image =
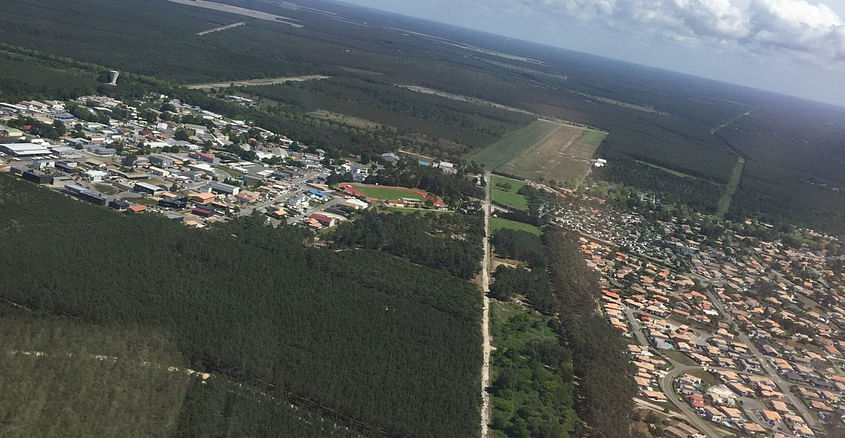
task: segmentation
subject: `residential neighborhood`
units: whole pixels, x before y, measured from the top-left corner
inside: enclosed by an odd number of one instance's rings
[[[668,426],[663,433],[668,436],[763,436],[812,437],[820,434],[823,425],[841,421],[845,410],[845,372],[843,362],[845,307],[842,300],[845,284],[841,258],[828,257],[823,248],[837,239],[811,230],[797,230],[808,242],[798,247],[726,229],[716,234],[699,214],[685,220],[675,217],[664,220],[647,219],[636,213],[609,208],[599,199],[586,194],[560,193],[565,205],[553,213],[554,221],[580,232],[581,251],[590,267],[600,275],[603,314],[626,337],[641,393],[639,401],[686,419],[698,431],[687,433]],[[763,228],[767,225],[749,222],[743,226]]]

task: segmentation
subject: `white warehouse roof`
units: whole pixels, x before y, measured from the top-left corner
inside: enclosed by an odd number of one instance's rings
[[[18,143],[16,144],[6,144],[0,145],[0,151],[17,157],[47,155],[51,154],[51,151],[42,145],[40,145],[29,143]]]

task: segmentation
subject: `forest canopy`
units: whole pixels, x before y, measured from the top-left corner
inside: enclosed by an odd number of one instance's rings
[[[157,215],[125,216],[91,205],[0,174],[0,263],[4,268],[2,298],[31,310],[35,317],[63,316],[102,327],[140,325],[169,333],[184,366],[217,375],[294,403],[303,403],[340,419],[365,435],[466,437],[477,433],[479,414],[480,344],[480,295],[472,284],[389,255],[368,250],[336,251],[303,247],[304,231],[287,228],[274,229],[250,218],[202,230],[190,229]],[[192,428],[211,413],[198,409]],[[274,436],[269,430],[254,430],[251,436]],[[209,434],[224,433],[210,425]]]

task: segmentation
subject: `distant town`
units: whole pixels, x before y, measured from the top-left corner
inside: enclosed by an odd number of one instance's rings
[[[366,162],[327,159],[325,151],[297,143],[295,139],[159,95],[148,95],[144,100],[144,108],[138,108],[108,97],[89,96],[70,101],[25,101],[14,104],[0,102],[0,170],[63,192],[82,200],[130,214],[157,212],[192,227],[203,227],[216,222],[256,213],[266,216],[267,222],[277,226],[284,222],[319,229],[333,226],[373,203],[381,203],[392,208],[446,208],[442,201],[422,191],[373,187],[361,183],[385,164],[395,164],[404,158],[394,153],[387,153]],[[416,164],[440,168],[445,172],[455,172],[455,164],[408,157]],[[245,106],[252,105],[251,100],[230,95],[227,100]],[[332,190],[328,183],[345,181],[341,191]]]

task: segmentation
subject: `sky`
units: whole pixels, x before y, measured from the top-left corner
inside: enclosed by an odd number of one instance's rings
[[[845,0],[344,0],[345,2],[597,55],[845,106]]]

